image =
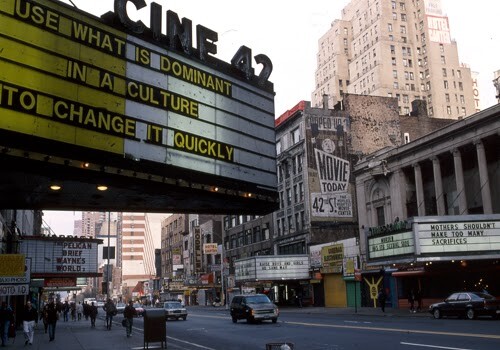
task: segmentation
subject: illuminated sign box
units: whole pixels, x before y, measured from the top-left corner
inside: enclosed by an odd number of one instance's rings
[[[416,223],[415,229],[418,235],[420,250],[420,254],[453,253],[458,253],[462,255],[481,252],[490,253],[500,253],[500,219],[489,220],[485,219],[480,221],[450,220],[445,220],[438,222]]]
[[[368,254],[370,259],[411,254],[415,254],[415,247],[413,231],[405,232],[374,237],[368,239]]]
[[[309,279],[309,257],[306,255],[288,255],[286,256],[259,256],[235,261],[235,275],[236,281],[249,280],[278,280],[301,279]]]
[[[259,76],[254,75],[251,65],[251,50],[241,46],[230,65],[210,55],[216,52],[217,33],[202,26],[196,26],[198,48],[194,48],[189,37],[191,22],[179,21],[177,14],[167,10],[167,35],[160,34],[158,25],[146,30],[144,34],[131,34],[139,31],[126,15],[126,1],[115,0],[115,14],[103,16],[103,20],[63,4],[47,0],[5,0],[0,3],[0,33],[3,39],[0,55],[0,130],[34,136],[60,145],[69,144],[91,151],[106,152],[118,162],[128,159],[152,162],[163,175],[173,169],[181,170],[180,174],[188,179],[205,174],[231,181],[229,187],[238,188],[238,183],[254,189],[256,193],[275,194],[277,181],[274,121],[274,93],[272,85],[267,79],[273,67],[267,56],[260,54],[253,58],[263,68]],[[156,9],[162,14],[160,5],[152,4]],[[183,45],[174,45],[178,40]]]
[[[31,272],[32,278],[59,277],[97,277],[101,275],[98,271],[98,245],[104,241],[97,239],[70,238],[62,236],[50,237],[28,236],[24,236],[20,244],[20,252],[31,258]]]

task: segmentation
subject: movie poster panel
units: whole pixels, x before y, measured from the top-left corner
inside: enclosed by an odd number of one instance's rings
[[[310,115],[306,117],[306,140],[308,147],[309,181],[311,210],[311,221],[330,221],[334,219],[341,221],[353,221],[355,216],[354,209],[354,182],[351,176],[351,168],[352,164],[348,152],[348,135],[350,131],[349,117],[347,113],[342,111],[333,111],[331,116],[314,116]]]

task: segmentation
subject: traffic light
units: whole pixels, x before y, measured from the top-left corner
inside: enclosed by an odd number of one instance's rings
[[[102,294],[107,294],[108,290],[108,283],[103,281],[102,283],[101,281],[102,290]]]

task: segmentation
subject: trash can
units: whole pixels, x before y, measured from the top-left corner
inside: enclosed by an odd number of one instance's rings
[[[161,342],[161,349],[166,348],[166,326],[165,311],[162,307],[161,309],[145,309],[143,314],[144,320],[144,349],[149,349],[149,342]]]
[[[283,342],[279,343],[267,343],[266,346],[266,350],[293,350],[294,348],[294,344],[289,342]]]

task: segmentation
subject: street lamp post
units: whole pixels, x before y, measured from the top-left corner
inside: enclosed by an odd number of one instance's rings
[[[110,274],[109,270],[110,264],[110,229],[111,215],[109,211],[108,213],[108,233],[107,252],[107,275],[106,280],[107,286],[106,290],[107,294],[107,298],[105,299],[109,299],[110,295],[109,291],[110,283]]]

